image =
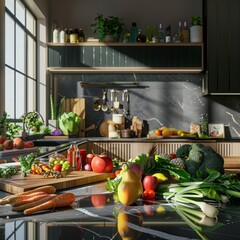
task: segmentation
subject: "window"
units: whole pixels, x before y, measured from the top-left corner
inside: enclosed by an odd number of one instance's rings
[[[25,6],[21,0],[5,0],[5,110],[11,119],[19,119],[24,113],[36,110],[37,86],[37,79],[36,58],[37,60],[36,51],[37,40],[36,31],[36,19],[29,9]]]

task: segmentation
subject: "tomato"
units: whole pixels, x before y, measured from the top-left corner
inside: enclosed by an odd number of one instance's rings
[[[92,159],[91,166],[93,171],[99,173],[103,173],[112,172],[113,168],[113,163],[111,158],[106,155],[97,155]]]
[[[153,190],[145,190],[142,195],[142,199],[145,200],[154,200],[155,198],[155,191]]]
[[[92,195],[91,198],[92,205],[96,208],[102,208],[106,205],[107,199],[106,195],[100,194],[102,195],[98,194],[100,195]]]
[[[145,176],[143,180],[143,188],[146,190],[156,190],[158,186],[159,182],[158,183],[158,178],[154,176]]]
[[[59,162],[58,164],[54,165],[53,170],[56,171],[61,172],[62,166]]]

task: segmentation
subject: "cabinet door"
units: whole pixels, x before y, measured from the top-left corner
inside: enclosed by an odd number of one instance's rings
[[[206,69],[208,72],[208,89],[209,93],[240,93],[240,49],[239,45],[240,41],[240,0],[205,0],[204,13],[207,20],[207,40]]]

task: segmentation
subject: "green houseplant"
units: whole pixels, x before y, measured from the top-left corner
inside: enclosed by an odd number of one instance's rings
[[[110,35],[113,39],[113,41],[119,41],[119,39],[123,30],[123,25],[124,25],[122,21],[123,20],[118,17],[110,16],[109,17],[105,17],[101,14],[98,14],[95,19],[95,23],[91,24],[91,29],[94,30],[94,33],[97,33],[99,37],[100,41],[106,41],[106,36]]]
[[[192,16],[192,26],[190,28],[190,42],[193,43],[201,43],[203,40],[203,31],[202,22],[200,16]]]

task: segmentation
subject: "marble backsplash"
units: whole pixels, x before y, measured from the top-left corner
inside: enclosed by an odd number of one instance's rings
[[[67,98],[86,98],[86,128],[92,124],[96,124],[96,130],[91,130],[86,133],[87,137],[100,136],[99,127],[102,121],[113,118],[110,111],[106,112],[93,110],[94,97],[99,97],[101,104],[102,100],[102,91],[104,88],[91,86],[81,87],[79,82],[85,82],[89,83],[94,82],[102,83],[105,82],[109,83],[113,82],[124,83],[129,82],[147,86],[146,88],[127,88],[130,94],[129,101],[129,107],[126,101],[122,102],[122,92],[125,88],[119,89],[119,94],[118,99],[123,105],[124,110],[121,109],[117,112],[125,114],[128,109],[130,114],[125,118],[127,123],[131,122],[131,116],[136,115],[144,124],[144,129],[143,134],[146,135],[148,131],[163,125],[169,127],[188,130],[191,122],[199,122],[201,113],[207,113],[209,117],[209,123],[223,123],[225,127],[225,136],[228,138],[240,138],[240,96],[202,96],[202,74],[107,74],[103,74],[63,75],[54,75],[54,79],[56,84],[56,91]],[[107,92],[107,96],[108,100],[107,104],[111,109],[112,105],[110,97],[110,87]]]

